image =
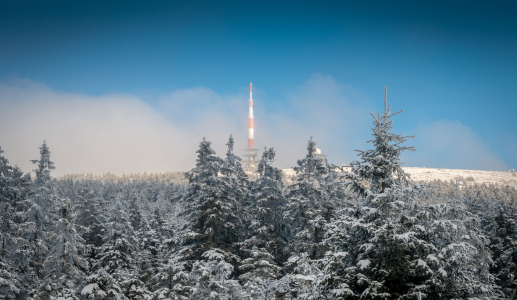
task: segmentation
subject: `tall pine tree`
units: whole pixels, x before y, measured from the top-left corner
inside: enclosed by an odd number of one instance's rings
[[[330,247],[323,260],[317,262],[322,272],[315,280],[319,289],[331,299],[457,299],[461,298],[494,299],[499,296],[492,277],[488,272],[490,257],[486,245],[487,241],[477,226],[476,219],[458,205],[452,206],[445,205],[418,207],[415,199],[420,186],[410,184],[408,175],[402,170],[399,158],[402,151],[414,149],[400,145],[408,138],[390,133],[392,122],[390,118],[398,113],[392,114],[385,101],[385,112],[374,117],[373,140],[374,150],[360,151],[361,162],[352,162],[352,173],[345,174],[345,184],[355,192],[361,202],[357,207],[344,209],[338,218],[328,225],[324,243]]]
[[[324,251],[320,244],[323,237],[323,224],[333,216],[334,208],[328,193],[323,187],[325,183],[325,179],[328,175],[330,169],[327,163],[326,159],[315,158],[316,145],[311,136],[307,146],[307,154],[304,159],[298,160],[297,165],[294,169],[296,172],[295,182],[288,187],[288,205],[285,215],[286,221],[291,224],[290,229],[289,247],[296,252],[307,252],[312,258],[321,257]]]

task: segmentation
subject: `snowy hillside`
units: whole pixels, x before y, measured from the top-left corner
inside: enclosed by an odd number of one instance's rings
[[[517,172],[506,172],[488,171],[472,170],[450,169],[417,168],[415,167],[407,167],[403,168],[406,173],[410,175],[413,181],[426,181],[437,180],[448,181],[453,180],[458,177],[462,177],[474,183],[485,184],[509,185],[517,188]]]
[[[454,180],[460,177],[467,181],[479,184],[496,184],[502,186],[507,185],[511,187],[517,188],[517,172],[507,172],[489,171],[473,170],[451,169],[420,168],[416,167],[403,167],[402,169],[409,175],[412,181],[417,182],[423,181],[424,182],[429,182],[435,180],[447,181]],[[296,173],[293,169],[284,169],[285,177],[294,177]],[[350,172],[351,168],[347,167],[343,170]]]

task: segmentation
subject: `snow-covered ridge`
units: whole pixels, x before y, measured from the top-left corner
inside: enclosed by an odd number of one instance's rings
[[[487,171],[476,170],[450,169],[425,168],[413,167],[403,167],[404,171],[411,176],[411,180],[416,182],[421,181],[427,181],[438,180],[447,181],[454,180],[459,177],[462,177],[473,183],[486,184],[495,184],[503,186],[507,185],[513,187],[517,188],[517,172],[509,172]],[[283,169],[287,177],[295,175],[294,169]],[[345,171],[350,171],[350,168],[345,168]]]
[[[410,175],[412,180],[416,182],[422,181],[426,182],[436,180],[449,181],[461,177],[473,183],[484,184],[496,184],[502,186],[509,186],[517,188],[517,172],[505,172],[455,169],[419,168],[417,167],[404,167],[403,169]],[[170,171],[172,172],[154,173],[138,173],[122,175],[118,175],[110,173],[100,175],[84,174],[70,174],[57,178],[60,180],[85,180],[85,179],[102,181],[109,180],[115,181],[120,180],[124,182],[130,182],[134,180],[141,180],[146,181],[151,180],[167,182],[171,182],[187,184],[188,182],[184,175],[184,171]],[[286,177],[286,183],[290,183],[289,179],[297,175],[292,168],[282,169]],[[260,176],[256,173],[248,170],[246,173],[249,175],[251,180],[255,180]],[[350,168],[345,167],[344,171],[350,171]]]
[[[486,171],[476,170],[450,169],[419,168],[415,167],[405,167],[404,169],[406,173],[408,173],[413,181],[428,181],[440,179],[440,180],[445,181],[453,180],[458,177],[462,177],[475,183],[479,183],[504,185],[508,185],[517,188],[517,172],[511,172]]]

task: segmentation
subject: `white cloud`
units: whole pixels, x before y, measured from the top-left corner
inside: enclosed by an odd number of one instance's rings
[[[495,152],[490,149],[472,129],[462,124],[458,121],[451,121],[439,120],[416,130],[416,138],[411,140],[410,144],[415,145],[416,152],[404,154],[403,159],[408,166],[415,166],[437,168],[488,170],[507,171],[509,167]]]
[[[235,150],[239,154],[247,142],[247,94],[221,95],[203,87],[177,90],[156,100],[158,109],[134,96],[123,94],[102,96],[98,97],[52,90],[41,84],[23,80],[0,86],[0,144],[11,164],[17,164],[26,172],[34,168],[28,160],[40,158],[38,148],[45,139],[52,152],[51,158],[56,164],[55,176],[70,173],[104,173],[157,172],[175,170],[187,170],[194,166],[198,145],[204,136],[213,143],[215,149],[220,156],[225,156],[227,138],[232,133],[236,140]],[[277,165],[284,167],[294,167],[296,160],[305,156],[307,140],[311,135],[332,163],[338,164],[347,163],[357,158],[354,149],[366,149],[372,145],[365,142],[371,138],[371,118],[367,113],[373,110],[369,103],[357,95],[350,86],[338,84],[332,77],[316,74],[300,86],[292,89],[280,108],[273,109],[255,93],[255,147],[276,147],[278,160]],[[417,130],[417,156],[407,156],[409,164],[414,166],[501,169],[506,167],[471,130],[458,123],[438,123]]]
[[[53,91],[41,85],[27,82],[12,86],[0,85],[1,106],[0,117],[0,126],[3,130],[0,134],[0,144],[5,151],[5,155],[12,164],[17,163],[25,172],[33,168],[29,160],[39,158],[38,148],[45,139],[52,153],[51,158],[56,164],[56,174],[92,172],[97,173],[109,172],[124,173],[143,171],[155,172],[176,169],[186,169],[190,165],[174,156],[189,157],[190,151],[175,141],[184,141],[188,133],[164,120],[162,116],[140,100],[130,95],[114,95],[95,97]]]
[[[44,85],[25,80],[19,80],[12,84],[0,84],[0,125],[3,129],[0,134],[0,143],[12,164],[18,164],[25,172],[34,168],[28,160],[39,158],[38,146],[46,139],[57,168],[53,174],[59,175],[70,173],[101,173],[110,171],[115,173],[152,172],[189,169],[194,165],[198,144],[204,135],[212,142],[219,155],[224,155],[227,138],[232,132],[236,140],[236,153],[246,146],[247,136],[247,94],[222,96],[207,88],[181,89],[159,98],[159,109],[155,109],[145,102],[132,95],[108,95],[97,97],[51,90]],[[259,99],[255,99],[256,146],[261,148],[265,145],[277,148],[278,165],[286,167],[294,166],[297,159],[305,157],[307,139],[312,135],[323,150],[334,162],[339,163],[353,158],[353,150],[360,140],[355,133],[366,113],[357,102],[351,101],[351,88],[336,83],[331,76],[316,75],[287,96],[288,100],[285,110],[279,113],[268,113],[268,107]]]

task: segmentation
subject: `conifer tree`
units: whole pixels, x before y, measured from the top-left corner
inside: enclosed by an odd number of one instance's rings
[[[161,233],[161,232],[163,229],[165,223],[159,209],[157,208],[156,207],[153,213],[153,219],[152,228],[156,230]]]
[[[308,252],[312,258],[320,257],[323,253],[323,250],[319,244],[323,237],[323,224],[333,216],[334,208],[332,202],[327,193],[325,188],[323,188],[325,180],[329,173],[329,168],[326,159],[317,159],[313,157],[316,150],[316,144],[311,137],[308,142],[307,149],[308,153],[304,159],[298,160],[298,166],[293,169],[297,172],[295,182],[288,187],[288,197],[289,203],[285,215],[286,221],[291,224],[291,234],[289,243],[292,250],[298,253],[303,252]]]
[[[316,262],[323,274],[316,279],[319,289],[330,299],[453,299],[475,297],[479,299],[493,299],[499,296],[492,276],[487,272],[491,261],[486,245],[487,240],[480,231],[476,219],[458,204],[451,206],[444,205],[418,206],[415,199],[420,186],[409,184],[409,178],[401,168],[399,156],[402,151],[413,149],[400,145],[408,138],[390,133],[392,121],[391,107],[386,108],[386,102],[384,114],[374,117],[373,139],[374,150],[360,151],[361,162],[352,163],[352,173],[345,175],[345,185],[350,186],[362,202],[356,208],[344,208],[339,217],[328,225],[324,243],[331,248],[323,260]]]
[[[282,180],[283,174],[281,170],[270,165],[275,161],[275,152],[273,148],[268,149],[270,150],[265,149],[258,166],[258,171],[261,177],[251,184],[251,192],[252,196],[250,205],[247,209],[253,218],[250,225],[251,236],[242,243],[241,251],[246,255],[239,270],[245,274],[240,275],[239,279],[246,284],[247,288],[255,295],[260,290],[258,286],[269,279],[274,280],[280,276],[280,267],[278,261],[286,255],[286,227],[284,222],[282,213],[286,202],[282,192],[283,185]]]
[[[188,274],[198,266],[203,266],[204,256],[210,251],[217,251],[226,259],[231,259],[232,261],[219,262],[233,265],[238,264],[239,258],[231,253],[236,249],[235,243],[239,242],[239,232],[242,228],[242,221],[238,213],[241,209],[240,207],[241,185],[230,168],[225,170],[226,174],[222,174],[222,168],[229,166],[224,160],[216,156],[210,142],[203,139],[199,147],[196,165],[188,174],[189,185],[181,200],[184,209],[179,216],[185,220],[181,226],[178,238],[179,248],[165,264],[169,265],[162,269],[174,269],[175,273],[172,293],[176,298],[187,297],[197,290]],[[167,278],[165,271],[163,276]]]
[[[102,208],[101,203],[102,201],[100,197],[96,196],[93,190],[87,182],[80,191],[78,197],[80,204],[80,222],[78,223],[87,228],[83,234],[84,243],[89,247],[89,257],[90,265],[94,264],[96,256],[100,248],[104,243],[104,237],[107,233],[105,223],[107,222],[104,210]]]
[[[482,199],[478,194],[475,199],[467,199],[468,210],[474,213],[480,217],[483,231],[490,240],[489,248],[491,249],[494,262],[491,266],[490,271],[496,278],[496,282],[502,289],[507,299],[517,299],[517,206],[504,197],[498,200],[494,199]]]
[[[45,140],[40,149],[39,147],[41,156],[40,160],[31,160],[32,164],[37,164],[38,168],[34,170],[35,174],[36,174],[35,183],[38,187],[48,184],[51,180],[51,170],[55,170],[54,163],[50,159],[50,155],[51,153],[49,149],[46,144]]]
[[[157,272],[159,256],[159,248],[161,247],[162,237],[159,231],[152,228],[150,224],[145,220],[142,224],[141,230],[137,233],[139,241],[138,250],[136,261],[138,273],[137,276],[140,281],[144,283],[147,288],[152,288],[153,282],[153,277]]]
[[[225,164],[223,160],[215,155],[215,151],[210,147],[211,143],[204,139],[200,144],[196,166],[189,174],[190,185],[182,200],[185,205],[185,210],[184,214],[189,220],[185,236],[188,239],[187,244],[197,241],[206,249],[214,247],[230,250],[228,246],[238,241],[239,234],[238,229],[242,228],[240,217],[235,213],[240,210],[239,205],[239,190],[234,189],[240,185],[236,179],[230,176],[220,176],[220,172]]]
[[[131,194],[131,198],[129,204],[129,214],[131,225],[134,231],[139,231],[142,221],[142,216],[140,210],[138,206],[137,199],[138,199],[137,195],[135,191],[134,190]]]
[[[4,151],[0,148],[0,295],[0,299],[14,299],[18,297],[22,289],[26,286],[19,275],[19,273],[26,266],[26,262],[20,254],[22,249],[28,247],[28,242],[19,233],[24,229],[16,220],[16,207],[18,203],[24,195],[24,190],[27,184],[20,180],[20,169],[11,167],[8,161],[2,154]]]
[[[12,167],[9,163],[9,161],[1,154],[5,152],[0,148],[0,203],[7,203],[16,211],[20,211],[23,207],[21,202],[25,200],[29,196],[30,192],[29,188],[32,182],[31,181],[30,174],[24,174],[18,166]]]
[[[86,282],[84,286],[81,291],[81,295],[86,299],[91,300],[129,300],[124,294],[118,283],[111,275],[101,268],[102,269],[98,269],[96,273],[86,278]]]
[[[26,218],[30,226],[32,232],[28,237],[32,247],[31,252],[31,267],[39,278],[43,278],[44,274],[42,270],[43,263],[46,257],[48,249],[46,234],[53,221],[57,220],[57,216],[55,210],[58,200],[54,192],[54,184],[51,177],[51,170],[55,169],[54,164],[50,159],[50,151],[45,141],[40,148],[40,160],[31,160],[38,167],[34,170],[36,177],[34,184],[34,188],[31,196],[26,202]]]
[[[233,266],[227,261],[236,261],[238,258],[227,252],[217,249],[214,249],[203,252],[202,259],[194,262],[190,276],[191,280],[195,283],[193,292],[190,299],[208,299],[223,300],[227,299],[244,300],[249,299],[246,292],[241,286],[237,280],[231,279],[233,271]]]
[[[88,262],[84,255],[86,252],[81,234],[86,228],[75,224],[76,214],[74,207],[71,205],[68,199],[63,199],[61,206],[58,213],[59,218],[54,224],[54,230],[52,231],[51,246],[48,252],[48,256],[43,265],[45,276],[44,280],[38,290],[33,293],[33,299],[48,299],[48,297],[62,297],[65,299],[68,297],[75,299],[75,290],[82,281],[88,268]]]
[[[229,150],[227,151],[223,166],[221,168],[221,173],[226,176],[235,176],[240,184],[244,185],[248,183],[247,181],[248,177],[244,171],[242,167],[242,162],[241,164],[242,159],[235,154],[233,149],[234,147],[234,140],[231,134],[229,140],[227,144]]]
[[[133,230],[130,223],[129,217],[121,202],[120,193],[114,205],[111,210],[111,216],[108,225],[108,230],[106,236],[104,237],[105,243],[100,247],[98,255],[98,260],[95,265],[94,269],[104,268],[114,279],[119,281],[129,279],[132,275],[132,271],[134,267],[134,256],[137,244]],[[116,285],[120,286],[120,282]]]
[[[517,209],[514,205],[512,206],[507,203],[503,203],[495,216],[493,234],[489,235],[491,241],[490,248],[494,254],[494,264],[491,271],[496,277],[496,283],[501,286],[503,291],[508,298],[513,300],[517,299]]]

